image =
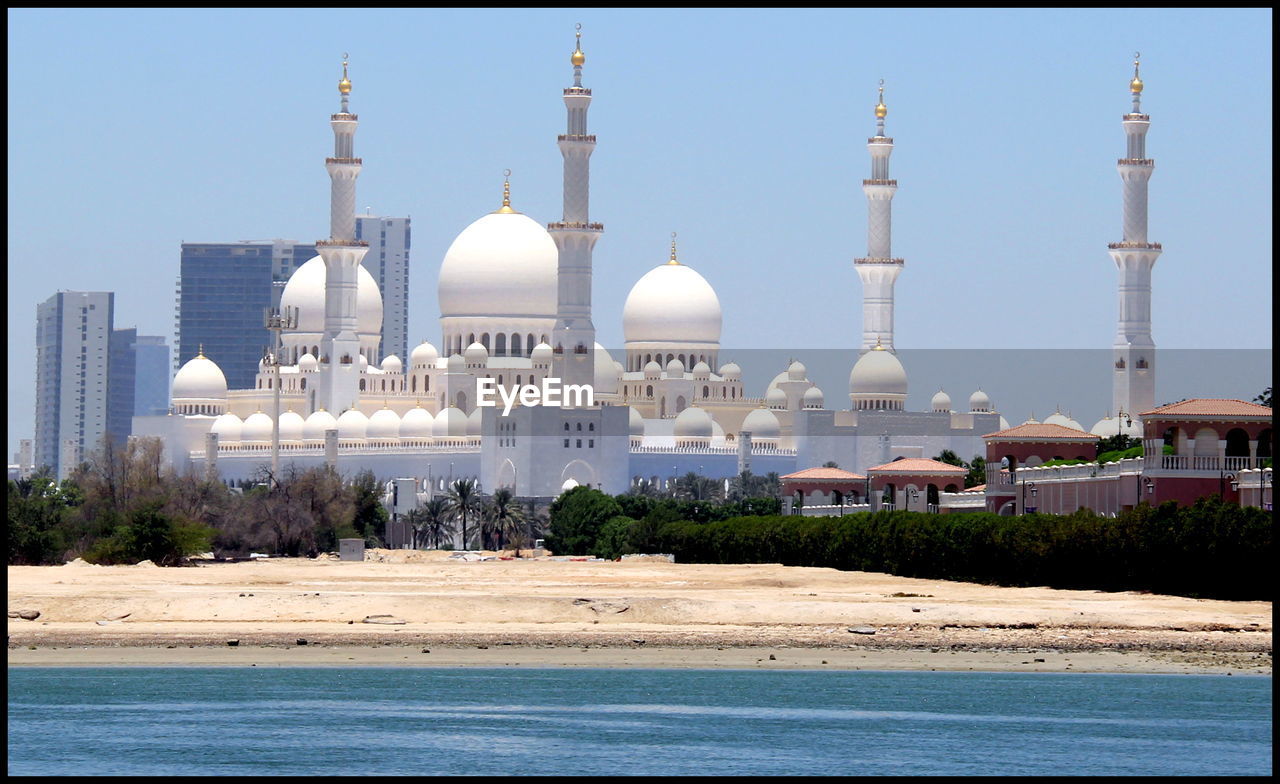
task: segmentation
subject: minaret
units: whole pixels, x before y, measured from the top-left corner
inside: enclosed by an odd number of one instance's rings
[[[1123,183],[1123,241],[1109,244],[1110,253],[1119,271],[1118,299],[1119,303],[1118,330],[1113,349],[1113,408],[1134,419],[1141,413],[1154,407],[1155,367],[1155,346],[1151,334],[1151,271],[1161,251],[1161,244],[1148,241],[1147,229],[1148,183],[1154,169],[1154,161],[1146,157],[1145,139],[1150,123],[1149,115],[1141,113],[1140,102],[1143,84],[1139,76],[1139,55],[1135,54],[1133,78],[1131,82],[1132,111],[1122,117],[1127,144],[1126,157],[1118,160],[1117,167]]]
[[[368,249],[368,243],[355,239],[355,183],[361,169],[361,159],[354,156],[354,138],[358,117],[347,110],[351,85],[347,73],[347,59],[344,53],[343,77],[338,86],[341,99],[341,111],[330,118],[335,140],[334,156],[326,159],[326,167],[331,179],[331,231],[329,239],[317,242],[317,251],[326,264],[325,317],[320,362],[318,405],[337,415],[355,405],[358,399],[360,345],[357,333],[357,276],[362,259]]]
[[[552,338],[553,354],[553,372],[565,384],[593,384],[595,331],[591,316],[592,250],[603,229],[603,224],[589,222],[589,161],[597,140],[587,132],[587,113],[591,100],[591,90],[582,86],[582,68],[586,57],[580,48],[580,23],[571,60],[574,71],[574,84],[563,91],[563,99],[567,109],[567,133],[557,136],[564,163],[562,222],[548,224],[548,229],[559,250],[557,319]]]
[[[868,201],[868,257],[855,259],[854,264],[863,285],[863,333],[860,355],[878,344],[893,352],[893,332],[894,284],[903,267],[904,259],[891,257],[891,203],[897,188],[897,181],[889,178],[889,159],[893,149],[893,139],[884,135],[884,121],[888,111],[883,101],[883,80],[880,81],[879,102],[874,109],[877,122],[876,135],[867,141],[872,163],[871,179],[863,179],[863,189]]]

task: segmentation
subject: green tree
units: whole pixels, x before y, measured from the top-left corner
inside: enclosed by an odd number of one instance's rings
[[[78,499],[78,493],[69,492],[75,486],[66,481],[60,488],[47,467],[43,467],[29,478],[8,481],[8,525],[6,533],[9,548],[8,563],[12,565],[33,565],[61,563],[63,554],[68,548],[66,519],[69,510]]]
[[[383,537],[388,519],[387,509],[382,505],[383,488],[371,470],[365,470],[356,474],[350,482],[350,491],[354,507],[354,514],[352,524],[359,535],[365,539],[366,546],[375,547],[383,546]]]
[[[1124,451],[1143,445],[1140,439],[1121,433],[1116,435],[1103,438],[1098,441],[1096,454],[1100,456],[1105,453],[1120,451]]]
[[[524,523],[524,510],[509,488],[501,487],[496,490],[486,506],[485,513],[486,522],[493,533],[495,549],[499,550],[504,549],[504,545],[510,540],[517,551],[525,542],[527,535]]]
[[[1272,407],[1272,386],[1267,386],[1264,391],[1253,399],[1253,402],[1269,407]]]
[[[84,554],[87,561],[102,564],[125,564],[148,560],[159,566],[175,566],[185,561],[188,556],[205,551],[210,547],[214,531],[207,526],[175,519],[161,511],[162,502],[153,501],[142,504],[130,512],[127,524],[119,527],[109,536],[99,540]]]
[[[447,499],[443,497],[434,497],[411,511],[408,517],[409,523],[414,534],[414,549],[427,547],[438,549],[442,539],[454,533]]]
[[[551,503],[549,519],[550,530],[546,543],[547,548],[556,554],[587,555],[594,546],[601,527],[610,519],[623,514],[617,500],[602,492],[585,486],[577,486],[563,493]]]
[[[966,488],[975,487],[986,483],[986,460],[980,455],[975,455],[967,465],[968,470],[964,482]]]
[[[966,467],[965,463],[956,453],[949,449],[943,449],[940,454],[933,458],[937,461],[951,465],[962,467]]]
[[[446,495],[449,512],[454,520],[458,522],[461,528],[463,549],[469,548],[471,543],[468,537],[468,521],[476,519],[481,509],[477,481],[468,477],[456,480],[448,486]]]
[[[638,522],[630,517],[620,515],[611,518],[602,526],[592,551],[597,556],[611,560],[616,560],[622,555],[637,551],[631,540],[633,531]]]
[[[839,464],[835,461],[828,461],[823,464],[823,467],[832,468],[839,468]]]

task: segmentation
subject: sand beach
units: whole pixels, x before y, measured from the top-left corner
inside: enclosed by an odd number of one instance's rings
[[[295,558],[163,568],[152,566],[8,566],[8,661],[10,666],[292,666],[687,667],[970,670],[1271,674],[1272,603],[1234,602],[1147,594],[1004,587],[772,564],[704,565],[648,560],[605,562],[530,559],[459,561],[442,552],[368,550],[364,562]]]

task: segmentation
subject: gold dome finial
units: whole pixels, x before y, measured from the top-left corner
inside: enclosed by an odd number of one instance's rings
[[[876,344],[872,350],[881,351],[886,350],[881,343],[880,337],[878,335]]]
[[[877,106],[875,108],[875,116],[879,119],[884,119],[887,114],[887,108],[884,103],[883,98],[884,81],[882,78],[879,83],[879,97]]]
[[[585,55],[582,51],[580,45],[581,32],[582,23],[576,23],[576,32],[575,49],[571,56],[572,65],[576,67],[581,67],[585,62]]]
[[[348,63],[348,53],[344,52],[343,59],[343,76],[338,85],[339,92],[343,95],[349,95],[351,91],[351,83],[348,77],[347,71]]]
[[[197,358],[205,358],[203,354],[203,343],[198,344],[198,349]]]
[[[1132,94],[1140,94],[1143,90],[1143,83],[1139,75],[1139,66],[1140,52],[1135,52],[1135,58],[1133,63],[1134,67],[1134,76],[1130,86]]]
[[[504,169],[504,194],[502,207],[495,213],[502,214],[512,214],[516,212],[510,205],[510,185],[509,178],[511,174],[511,169]]]
[[[679,265],[677,258],[676,242],[677,232],[671,232],[671,252],[668,264],[673,265]]]

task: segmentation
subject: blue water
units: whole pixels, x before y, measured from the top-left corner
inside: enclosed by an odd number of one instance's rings
[[[1271,678],[1223,676],[928,672],[575,669],[248,668],[10,668],[8,672],[8,773],[41,775],[518,774],[522,775],[741,774],[987,775],[1271,774]]]

